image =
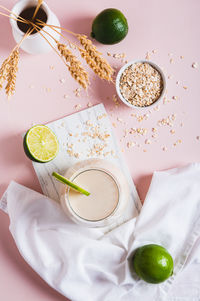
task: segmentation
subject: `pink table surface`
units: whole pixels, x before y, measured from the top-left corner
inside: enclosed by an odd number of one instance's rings
[[[73,91],[78,87],[77,83],[70,77],[60,59],[53,53],[43,55],[31,56],[22,51],[19,67],[15,96],[8,101],[5,96],[4,91],[0,92],[0,194],[2,195],[8,184],[12,179],[31,188],[41,192],[38,180],[33,170],[31,162],[26,158],[23,151],[21,134],[34,124],[45,123],[75,112],[75,105],[81,104],[83,109],[87,107],[88,102],[95,104],[102,102],[105,106],[112,120],[116,125],[115,131],[139,194],[143,201],[154,171],[175,167],[200,160],[200,142],[197,138],[200,134],[199,120],[200,104],[199,97],[200,69],[191,68],[192,63],[197,62],[200,66],[200,0],[170,0],[166,1],[158,0],[122,0],[81,1],[47,0],[49,5],[59,18],[63,27],[70,29],[75,32],[89,34],[92,20],[98,12],[106,8],[113,7],[122,10],[128,19],[129,27],[129,33],[125,40],[116,45],[108,46],[97,44],[98,48],[103,52],[113,66],[117,68],[123,65],[122,61],[107,56],[106,52],[117,53],[126,53],[127,60],[144,59],[147,52],[150,52],[150,59],[162,67],[167,78],[167,104],[161,103],[160,108],[151,112],[148,119],[140,122],[131,114],[143,114],[143,112],[130,109],[123,104],[116,108],[112,98],[115,93],[115,87],[98,79],[93,80],[88,95],[82,91],[80,97],[76,97]],[[59,301],[67,299],[49,287],[23,260],[19,254],[8,229],[9,223],[8,216],[0,211],[0,232],[1,236],[0,245],[0,292],[1,300],[8,301],[38,300]],[[15,45],[8,19],[0,16],[0,63],[4,60]],[[142,127],[148,130],[146,136],[138,137],[133,137],[129,134],[124,138],[124,131],[133,127]],[[158,126],[156,122],[172,114],[176,114],[176,119],[172,128],[168,126]],[[1,0],[1,4],[11,8],[16,1]],[[158,138],[152,138],[152,127],[158,128]],[[127,142],[135,141],[139,146],[127,147]],[[145,144],[146,139],[152,140],[150,144]],[[172,96],[177,96],[178,100],[173,100]],[[175,130],[174,134],[169,133],[171,129]],[[65,83],[61,83],[60,79],[65,79]],[[52,71],[49,66],[55,66]],[[176,144],[177,139],[182,141]],[[156,53],[151,52],[156,49]],[[186,91],[183,86],[187,87]]]

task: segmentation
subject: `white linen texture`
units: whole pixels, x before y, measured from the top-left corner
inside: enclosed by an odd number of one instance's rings
[[[106,234],[100,229],[85,228],[74,223],[63,212],[59,204],[43,195],[14,182],[10,183],[1,201],[1,207],[8,213],[10,220],[10,231],[21,254],[30,266],[52,287],[68,298],[73,301],[141,301],[163,301],[195,301],[200,300],[200,163],[195,163],[184,167],[154,173],[151,184],[139,216],[134,218]],[[172,256],[175,264],[173,276],[161,284],[149,284],[130,274],[128,259],[134,249],[149,243],[154,243],[164,246]]]

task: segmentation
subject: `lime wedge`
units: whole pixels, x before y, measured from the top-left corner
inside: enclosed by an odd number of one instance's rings
[[[53,176],[59,181],[64,184],[68,185],[69,186],[74,190],[79,192],[87,196],[91,195],[90,194],[89,192],[80,187],[74,183],[70,181],[66,178],[59,174],[55,172],[53,172],[52,175]]]
[[[26,134],[24,140],[24,150],[26,154],[31,160],[43,163],[48,162],[54,159],[56,156],[58,152],[59,148],[59,144],[57,138],[53,132],[52,133],[51,129],[46,126],[42,125],[36,125],[29,129]]]

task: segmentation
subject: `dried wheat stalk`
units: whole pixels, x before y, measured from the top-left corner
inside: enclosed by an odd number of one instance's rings
[[[18,48],[14,50],[13,50],[9,57],[10,57],[9,62],[7,68],[7,74],[6,76],[7,80],[7,84],[5,88],[8,98],[14,94],[15,90],[16,79],[16,75],[18,70],[19,54],[19,50]]]
[[[86,37],[88,36],[78,34],[77,37],[81,44],[84,48],[86,52],[85,54],[80,48],[79,50],[81,54],[81,56],[85,59],[87,63],[100,78],[105,79],[109,81],[112,81],[112,76],[114,72],[114,71],[107,61],[103,58],[102,59],[101,54],[97,49],[92,43],[93,42]],[[93,62],[90,61],[93,60]],[[93,65],[94,67],[94,68],[92,67]],[[87,52],[87,56],[86,54]],[[89,58],[90,56],[90,60]]]
[[[10,58],[8,57],[3,63],[0,70],[0,91],[3,87],[3,85],[6,79],[9,66],[9,62]]]
[[[16,74],[18,70],[19,52],[20,43],[26,38],[35,28],[38,32],[49,44],[62,59],[65,63],[72,77],[86,90],[89,84],[89,79],[88,74],[76,56],[69,50],[65,44],[61,44],[56,40],[47,32],[42,28],[38,29],[38,25],[24,19],[14,14],[14,17],[5,14],[0,12],[2,15],[18,20],[21,22],[32,24],[33,28],[30,32],[28,31],[25,35],[21,41],[14,49],[9,56],[3,63],[0,70],[0,90],[3,86],[3,83],[7,80],[6,90],[6,94],[9,96],[13,95],[15,90]],[[114,71],[107,61],[100,55],[102,55],[87,37],[86,35],[76,34],[66,29],[56,26],[48,25],[40,20],[36,20],[39,25],[48,26],[65,38],[62,34],[58,32],[55,28],[59,28],[77,37],[84,49],[80,48],[76,44],[72,43],[67,39],[70,44],[74,46],[74,48],[79,50],[81,57],[85,60],[88,65],[99,77],[108,81],[112,81],[112,76]],[[57,45],[57,49],[48,41],[41,31],[45,32],[49,35],[56,41]],[[9,10],[4,7],[0,5],[0,7],[10,12]],[[38,6],[42,1],[43,0],[38,0]]]
[[[81,63],[77,58],[76,56],[72,54],[72,52],[68,49],[67,48],[65,44],[60,44],[62,43],[57,42],[57,46],[59,51],[61,55],[65,60],[66,63],[70,63],[69,64],[69,65],[67,64],[67,66],[69,70],[72,77],[85,89],[87,89],[89,83],[89,79],[88,74],[83,67]]]
[[[14,94],[15,90],[16,79],[16,75],[18,70],[19,54],[19,48],[22,43],[26,37],[30,35],[33,30],[32,28],[32,30],[28,30],[21,40],[15,47],[11,52],[9,56],[3,63],[0,70],[0,91],[3,87],[3,85],[5,81],[7,81],[6,88],[5,86],[6,95],[9,97]]]
[[[0,70],[0,89],[4,88],[3,87],[3,83],[7,80],[7,84],[5,88],[7,96],[9,97],[14,94],[15,88],[16,78],[16,74],[18,70],[19,52],[18,48],[15,48],[10,54],[9,56],[3,63]]]
[[[107,61],[103,58],[100,56],[102,55],[92,43],[92,41],[88,39],[85,35],[76,34],[64,28],[52,25],[49,25],[45,23],[40,20],[37,20],[37,23],[41,25],[50,27],[53,30],[59,34],[64,38],[72,45],[74,49],[78,49],[82,57],[86,62],[91,69],[101,78],[110,81],[112,81],[112,76],[114,72],[114,71]],[[55,28],[59,28],[77,37],[84,49],[83,49],[79,47],[75,44],[70,42],[64,35],[55,29]]]
[[[87,51],[80,48],[79,49],[80,53],[82,58],[85,60],[89,67],[93,70],[95,74],[97,74],[100,78],[105,79],[105,74],[103,74],[102,70],[98,67],[96,63],[87,52]]]

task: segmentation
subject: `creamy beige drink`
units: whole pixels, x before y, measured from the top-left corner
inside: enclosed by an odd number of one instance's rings
[[[64,185],[61,186],[61,193],[60,197],[62,206],[66,214],[76,223],[90,227],[103,227],[117,222],[118,218],[122,216],[126,208],[130,195],[129,187],[127,183],[126,179],[120,169],[109,161],[101,159],[91,159],[78,162],[69,168],[64,175],[69,180],[90,193],[89,197]]]
[[[87,196],[79,193],[71,189],[70,190],[68,195],[69,203],[73,211],[82,218],[92,221],[97,221],[103,219],[107,217],[114,211],[118,204],[119,198],[119,190],[116,182],[111,175],[101,170],[95,169],[89,169],[78,174],[73,181],[76,184],[82,187],[91,193]]]

